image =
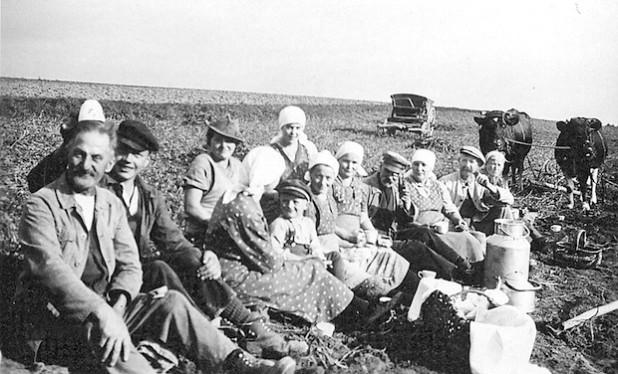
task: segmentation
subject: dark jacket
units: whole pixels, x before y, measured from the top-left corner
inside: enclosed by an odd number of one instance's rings
[[[169,258],[181,252],[193,252],[200,258],[201,252],[196,248],[184,236],[182,232],[174,221],[170,217],[164,196],[157,190],[153,187],[147,184],[138,176],[135,182],[140,194],[140,208],[142,213],[141,217],[140,226],[135,235],[140,255],[141,261],[147,261],[160,258],[164,260]],[[119,193],[115,190],[119,184],[108,176],[106,176],[103,183],[109,190]]]

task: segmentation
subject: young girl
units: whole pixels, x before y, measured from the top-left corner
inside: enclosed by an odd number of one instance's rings
[[[283,252],[285,258],[290,260],[311,257],[321,260],[338,279],[344,280],[344,259],[337,251],[326,251],[320,243],[314,222],[304,215],[311,200],[311,193],[307,185],[300,181],[294,179],[280,183],[278,188],[280,203],[281,215],[270,224],[271,241],[273,246]]]

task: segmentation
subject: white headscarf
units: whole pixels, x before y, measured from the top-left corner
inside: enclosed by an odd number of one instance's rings
[[[319,165],[325,165],[331,167],[335,172],[335,176],[338,175],[339,168],[339,164],[336,158],[327,150],[323,150],[319,152],[309,160],[309,170],[311,170],[314,166]]]
[[[498,160],[501,160],[503,163],[506,162],[505,154],[497,150],[493,150],[495,151],[491,151],[485,155],[485,158],[487,162],[491,159],[494,158]]]
[[[362,145],[356,142],[350,141],[346,141],[341,143],[336,153],[335,154],[335,158],[338,160],[346,155],[351,154],[357,157],[359,161],[358,165],[356,167],[356,173],[362,177],[367,176],[367,172],[361,165],[363,160],[364,154],[364,149]]]
[[[242,167],[239,174],[239,185],[234,188],[229,190],[224,194],[223,203],[227,203],[234,199],[239,192],[244,191],[251,195],[253,195],[259,199],[264,192],[265,187],[275,183],[279,181],[285,170],[285,161],[279,152],[269,146],[258,146],[247,153],[242,162]]]
[[[317,154],[317,150],[312,142],[308,140],[308,138],[304,131],[307,121],[306,115],[304,111],[300,108],[296,106],[291,105],[285,107],[279,112],[278,123],[280,131],[285,125],[292,124],[298,124],[301,126],[300,133],[298,139],[299,144],[305,145],[308,149],[309,153],[313,153],[313,148]],[[271,144],[278,143],[282,136],[281,132],[271,139]]]
[[[356,142],[350,141],[344,141],[339,147],[335,154],[335,158],[338,159],[348,154],[356,155],[359,159],[359,163],[363,163],[362,162],[364,155],[364,149],[362,145]]]
[[[88,99],[81,105],[80,110],[78,116],[78,121],[84,121],[89,120],[96,121],[105,122],[105,118],[103,110],[101,104],[96,100]]]
[[[436,161],[436,157],[435,153],[427,149],[417,149],[411,159],[411,163],[414,163],[416,161],[420,161],[424,163],[427,167],[429,169],[432,171],[434,170]]]

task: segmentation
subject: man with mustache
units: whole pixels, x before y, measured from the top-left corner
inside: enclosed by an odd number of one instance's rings
[[[493,234],[494,220],[500,218],[511,218],[508,207],[514,203],[514,197],[508,190],[491,183],[488,176],[479,172],[485,161],[483,153],[474,146],[465,146],[460,149],[459,156],[459,170],[438,179],[445,184],[453,202],[459,210],[462,217],[468,220],[471,228],[489,235]]]
[[[268,327],[262,315],[248,310],[235,295],[234,291],[221,279],[221,269],[217,256],[210,250],[202,252],[186,239],[177,225],[170,217],[163,194],[147,183],[139,176],[150,165],[151,155],[159,150],[159,144],[156,138],[144,123],[134,120],[126,120],[120,123],[117,133],[118,137],[118,145],[116,153],[116,162],[104,182],[107,188],[113,191],[124,203],[130,227],[137,242],[143,269],[144,292],[164,285],[182,293],[209,316],[213,318],[219,315],[240,328],[247,338],[238,342],[251,353],[274,358],[281,358],[291,353],[303,354],[308,351],[307,343],[300,341],[287,341]]]
[[[65,364],[79,372],[103,370],[112,373],[155,373],[134,345],[134,341],[150,340],[181,352],[203,371],[222,370],[233,373],[294,373],[295,362],[288,356],[276,362],[256,359],[240,349],[211,324],[207,318],[176,290],[141,295],[142,271],[137,247],[129,226],[122,202],[108,190],[98,186],[102,178],[113,166],[116,138],[115,127],[110,123],[98,121],[82,121],[77,124],[74,137],[67,144],[68,163],[66,171],[59,179],[36,192],[25,205],[19,229],[19,237],[25,263],[16,292],[14,314],[18,331],[36,352],[41,343],[52,350],[50,358],[56,358],[59,352],[70,352]]]
[[[403,176],[404,172],[410,167],[409,161],[397,153],[391,151],[383,152],[383,157],[382,162],[378,171],[364,179],[363,182],[371,186],[368,198],[368,213],[371,220],[376,229],[385,234],[395,237],[399,226],[412,222],[410,211],[411,207],[411,201],[409,195],[409,187],[404,183]]]
[[[63,141],[61,145],[51,153],[41,160],[30,172],[26,177],[28,185],[29,191],[33,193],[37,191],[41,188],[59,178],[65,171],[67,164],[67,145],[74,136],[76,125],[79,121],[85,121],[87,120],[105,122],[105,118],[101,104],[95,100],[89,99],[84,101],[80,107],[79,112],[71,112],[69,116],[60,126],[60,131]]]

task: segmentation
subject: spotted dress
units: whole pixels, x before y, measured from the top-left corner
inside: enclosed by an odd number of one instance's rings
[[[316,222],[318,235],[328,247],[332,248],[336,245],[335,250],[339,250],[347,257],[351,264],[349,276],[345,281],[348,286],[356,290],[359,286],[363,288],[362,293],[367,293],[361,296],[373,297],[385,295],[400,285],[406,276],[410,265],[404,258],[389,248],[370,245],[360,248],[355,247],[347,249],[339,248],[339,240],[335,233],[335,228],[338,224],[338,205],[332,194],[328,194],[326,199],[320,199],[314,196],[307,212],[308,216]],[[355,215],[357,230],[360,225],[360,211]]]
[[[299,316],[310,322],[326,321],[331,320],[342,312],[352,301],[353,293],[340,281],[327,271],[319,261],[314,259],[284,260],[282,252],[276,250],[271,244],[268,226],[260,207],[253,198],[241,192],[231,202],[224,204],[221,200],[215,208],[207,234],[207,246],[219,256],[224,281],[236,291],[240,299],[247,305],[260,303],[272,308]]]
[[[409,181],[411,199],[414,209],[415,222],[421,224],[432,224],[446,219],[445,216],[457,211],[456,207],[452,202],[449,194],[444,185],[440,182],[434,179],[428,179],[424,182],[419,182]],[[484,257],[484,241],[477,236],[484,236],[480,233],[476,236],[467,231],[460,232],[450,231],[444,234],[436,234],[442,241],[461,256],[471,262],[475,262],[482,261]]]

